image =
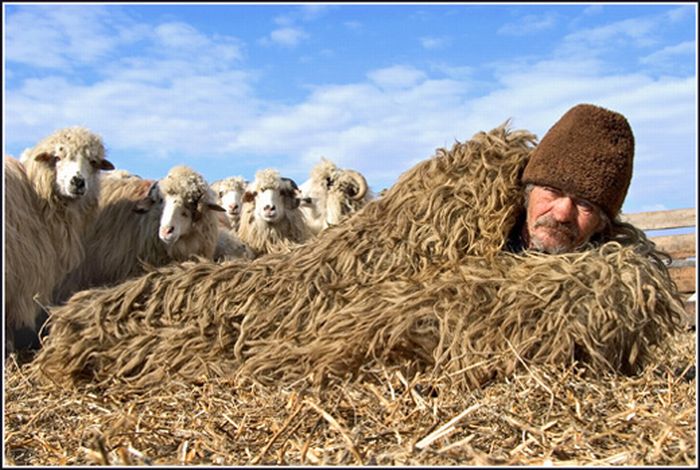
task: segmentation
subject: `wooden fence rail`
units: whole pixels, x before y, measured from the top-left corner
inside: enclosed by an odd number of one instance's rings
[[[669,269],[670,274],[684,298],[688,322],[694,329],[696,322],[696,304],[694,295],[697,289],[696,258],[697,237],[695,232],[679,234],[651,236],[650,240],[654,241],[658,248],[669,254],[673,261]],[[622,214],[621,219],[632,224],[646,232],[653,231],[659,231],[682,228],[697,227],[696,209],[692,208],[671,210]]]

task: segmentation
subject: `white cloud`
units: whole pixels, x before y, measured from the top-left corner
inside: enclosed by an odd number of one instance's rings
[[[667,12],[667,16],[671,22],[677,22],[681,21],[685,19],[693,19],[697,11],[695,7],[691,5],[685,5],[673,9]]]
[[[695,56],[696,50],[696,43],[693,41],[687,41],[682,43],[671,46],[664,47],[664,48],[646,56],[640,58],[640,63],[655,65],[666,65],[673,61],[679,56],[686,56],[690,59]]]
[[[41,68],[70,68],[77,64],[93,64],[106,57],[118,47],[136,41],[145,33],[141,28],[129,28],[120,14],[112,15],[103,7],[91,5],[63,5],[59,7],[35,5],[30,7],[25,6],[5,19],[6,33],[5,48],[7,60]]]
[[[391,88],[404,88],[412,86],[425,78],[425,73],[413,67],[398,65],[382,69],[372,71],[367,74],[371,81],[382,87]]]
[[[347,21],[342,24],[348,29],[354,31],[358,31],[362,29],[363,27],[362,23],[358,21]]]
[[[589,16],[597,15],[603,12],[603,5],[598,4],[596,5],[591,5],[586,7],[583,12],[584,15]]]
[[[540,15],[527,15],[521,18],[516,22],[507,23],[499,28],[497,32],[500,34],[520,36],[540,32],[552,28],[556,23],[556,15],[552,13],[547,13]]]
[[[294,27],[284,27],[272,31],[269,36],[263,39],[263,44],[275,44],[287,47],[296,47],[300,42],[308,37],[308,35],[304,30]]]
[[[334,7],[330,5],[318,4],[306,4],[301,6],[301,12],[300,16],[303,21],[312,21],[317,19],[322,16],[332,8]]]
[[[450,39],[445,37],[438,37],[429,36],[425,37],[421,37],[420,40],[422,47],[429,50],[435,49],[439,49],[445,47],[450,44]]]
[[[201,48],[209,42],[207,38],[193,27],[187,24],[178,22],[179,23],[166,23],[158,25],[155,29],[155,34],[158,41],[158,45],[176,49],[182,48],[191,49]]]
[[[637,47],[654,45],[656,41],[653,36],[658,26],[658,18],[631,18],[602,26],[579,30],[566,36],[559,50],[563,55],[589,50],[594,47],[616,48],[626,43],[631,43]]]

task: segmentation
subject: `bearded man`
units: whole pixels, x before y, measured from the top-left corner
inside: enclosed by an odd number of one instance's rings
[[[531,250],[554,254],[578,251],[590,242],[596,244],[607,240],[613,222],[617,219],[631,181],[634,151],[634,138],[628,120],[619,113],[589,104],[580,104],[567,111],[543,138],[541,142],[533,151],[522,177],[522,182],[525,186],[525,207],[509,238],[506,249],[512,252]]]

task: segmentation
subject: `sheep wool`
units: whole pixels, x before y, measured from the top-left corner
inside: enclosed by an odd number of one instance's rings
[[[405,173],[383,198],[372,201],[347,222],[324,231],[313,244],[304,245],[286,254],[269,255],[249,263],[189,263],[161,268],[113,288],[79,293],[65,306],[51,310],[52,333],[33,363],[34,375],[46,374],[60,382],[94,381],[106,387],[113,380],[141,389],[169,377],[196,382],[202,375],[225,376],[240,374],[268,384],[292,384],[308,378],[318,385],[335,378],[344,379],[385,363],[432,370],[436,377],[468,390],[510,373],[524,361],[551,362],[584,361],[593,368],[632,372],[644,366],[650,351],[678,328],[682,307],[665,267],[638,249],[638,245],[611,241],[587,252],[563,255],[511,254],[501,250],[523,202],[519,178],[536,138],[528,131],[510,131],[505,125],[444,150]],[[645,240],[640,232],[630,228],[640,242]]]

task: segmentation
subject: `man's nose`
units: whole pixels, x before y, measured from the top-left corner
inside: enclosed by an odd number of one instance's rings
[[[556,220],[560,222],[565,222],[575,220],[576,216],[576,208],[574,200],[568,196],[563,196],[556,199],[554,204],[552,212]]]

